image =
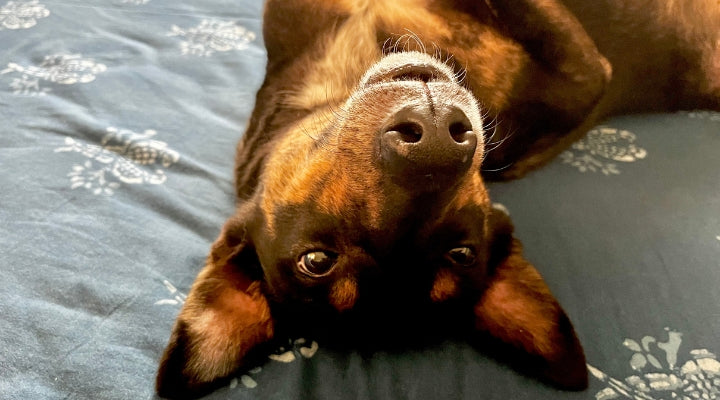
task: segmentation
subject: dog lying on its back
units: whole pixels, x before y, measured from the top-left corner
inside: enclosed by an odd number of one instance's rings
[[[268,52],[267,77],[259,92],[250,125],[238,148],[236,175],[239,201],[235,215],[226,223],[193,287],[175,325],[158,373],[157,390],[162,396],[181,397],[199,394],[244,365],[248,352],[272,339],[279,330],[293,330],[302,320],[333,323],[422,319],[429,326],[435,317],[450,315],[470,336],[487,332],[539,361],[541,376],[565,388],[580,389],[587,385],[584,355],[569,320],[533,266],[523,258],[507,214],[491,203],[481,177],[515,177],[544,162],[603,117],[618,112],[705,108],[720,109],[720,5],[717,0],[669,1],[499,0],[474,1],[428,0],[271,0],[266,4],[264,34]],[[363,329],[377,329],[370,322]]]

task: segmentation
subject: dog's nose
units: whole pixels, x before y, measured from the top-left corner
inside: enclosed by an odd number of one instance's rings
[[[385,171],[398,180],[413,184],[424,182],[441,184],[440,180],[452,178],[468,170],[476,150],[478,138],[467,115],[458,107],[451,105],[436,105],[431,109],[431,105],[413,104],[405,107],[393,115],[381,135],[381,156],[384,163]]]

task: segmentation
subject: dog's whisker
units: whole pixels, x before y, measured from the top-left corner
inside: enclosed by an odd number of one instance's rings
[[[511,162],[507,164],[506,165],[499,168],[491,169],[482,168],[481,171],[484,172],[498,172],[506,170],[510,168],[510,167],[515,164]]]
[[[495,136],[500,132],[497,128],[494,128],[489,138],[488,139],[487,144],[493,147],[494,145],[493,150],[503,144],[505,140],[511,136],[512,135],[511,133],[502,138],[498,140],[495,140]]]
[[[468,72],[466,67],[460,67],[459,69],[458,67],[458,72],[456,73],[455,78],[458,84],[463,85],[465,84],[465,81],[467,77]],[[453,64],[455,64],[454,61]]]
[[[391,49],[393,41],[394,40],[390,37],[388,37],[383,43],[381,50],[381,53],[384,55],[391,53]]]
[[[325,133],[320,135],[317,145],[325,150],[329,150],[334,153],[339,152],[341,137],[343,135],[335,134],[333,132],[339,132],[342,125],[348,115],[346,110],[338,103],[330,101],[330,99],[335,99],[332,86],[326,86],[327,111],[319,113],[318,118],[322,118],[325,126],[326,126]],[[334,138],[337,142],[333,144],[331,141]]]
[[[419,48],[423,53],[427,53],[427,49],[425,45],[418,35],[414,32],[409,29],[405,29],[408,33],[408,40],[410,40],[411,39],[415,41]]]
[[[500,140],[493,142],[490,143],[490,146],[486,151],[483,157],[483,161],[485,158],[489,153],[499,149],[504,145],[506,141],[512,137],[513,136],[512,132],[504,137]]]
[[[398,52],[399,45],[400,41],[400,38],[398,37],[394,37],[392,38],[388,38],[388,40],[392,40],[392,48],[391,53],[395,53]]]
[[[500,132],[497,128],[498,124],[497,117],[490,122],[493,124],[493,128],[487,128],[492,131],[490,137],[486,139],[487,148],[486,148],[482,158],[483,163],[491,151],[492,152],[499,149],[509,139],[515,134],[515,130],[510,130],[502,139],[498,140],[494,140],[495,136]]]

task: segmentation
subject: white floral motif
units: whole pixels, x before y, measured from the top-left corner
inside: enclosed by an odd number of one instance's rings
[[[84,58],[79,54],[55,54],[46,56],[40,66],[23,66],[16,63],[9,63],[6,69],[0,71],[0,74],[19,73],[22,77],[14,79],[10,85],[15,94],[32,95],[43,95],[50,91],[50,88],[41,88],[39,82],[43,81],[58,84],[68,85],[91,82],[95,80],[97,74],[108,70],[105,65],[88,58]]]
[[[119,188],[121,183],[132,184],[163,184],[167,178],[164,172],[159,166],[168,167],[178,161],[179,157],[178,153],[168,148],[166,143],[151,139],[157,132],[153,130],[146,130],[142,133],[138,133],[128,130],[108,127],[108,133],[101,142],[101,146],[80,143],[69,137],[65,139],[65,146],[57,148],[54,152],[76,152],[80,153],[89,159],[82,164],[76,164],[68,175],[71,181],[71,189],[84,188],[92,191],[96,195],[112,195]],[[152,167],[153,171],[147,171]]]
[[[262,367],[256,367],[249,370],[247,374],[243,374],[240,378],[240,382],[245,388],[252,389],[258,386],[257,382],[253,379],[251,375],[255,375],[262,371]],[[235,389],[238,385],[238,378],[233,378],[230,383],[229,386],[230,389]]]
[[[183,29],[175,25],[172,26],[171,31],[167,36],[180,36],[186,39],[179,44],[183,55],[189,54],[200,56],[211,56],[215,51],[225,52],[233,50],[241,50],[247,47],[249,43],[255,39],[255,34],[243,27],[238,25],[233,21],[224,21],[212,19],[205,19],[198,25],[188,29]]]
[[[601,172],[606,175],[621,173],[616,164],[609,161],[615,161],[628,163],[643,159],[647,156],[647,151],[635,144],[636,136],[629,131],[606,127],[599,127],[589,131],[585,137],[572,145],[571,149],[562,153],[560,157],[563,162],[576,168],[581,172]]]
[[[164,285],[170,294],[171,298],[159,300],[154,305],[179,305],[184,304],[187,297],[187,295],[180,291],[171,283],[167,280],[163,280]]]
[[[288,343],[289,347],[288,351],[283,345],[277,351],[269,356],[270,360],[286,363],[294,362],[297,358],[295,353],[298,353],[305,358],[313,358],[319,347],[316,341],[312,341],[309,346],[306,346],[307,342],[305,338],[300,338]]]
[[[720,112],[715,111],[701,110],[697,110],[695,111],[691,111],[687,113],[688,117],[694,119],[699,119],[708,120],[714,122],[720,122]]]
[[[22,2],[8,1],[4,6],[0,7],[0,30],[7,29],[27,29],[36,25],[38,19],[46,18],[50,15],[50,11],[43,5],[39,4],[38,0],[31,0],[33,1]]]
[[[290,363],[298,359],[298,355],[304,358],[311,358],[318,352],[319,347],[318,342],[312,341],[308,344],[306,338],[299,338],[294,340],[289,339],[287,346],[281,346],[268,356],[270,360],[283,363]],[[256,380],[250,375],[255,375],[263,370],[260,366],[250,370],[245,374],[241,375],[239,381],[245,388],[252,389],[258,386]],[[230,389],[235,389],[238,385],[238,379],[234,378],[230,383]]]
[[[609,400],[621,398],[637,400],[692,400],[696,399],[715,400],[720,399],[720,363],[715,355],[706,349],[698,349],[690,351],[691,359],[678,366],[678,353],[682,340],[682,334],[665,328],[668,332],[668,340],[660,343],[653,336],[645,336],[639,342],[631,339],[626,339],[622,344],[633,352],[630,361],[631,368],[640,373],[626,377],[624,381],[611,377],[598,369],[588,365],[589,371],[607,387],[595,394],[596,400]],[[665,365],[655,356],[659,353],[665,353]]]

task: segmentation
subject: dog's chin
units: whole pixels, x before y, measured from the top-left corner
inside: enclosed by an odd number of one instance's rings
[[[446,64],[424,53],[414,51],[393,53],[385,56],[368,70],[362,78],[360,82],[360,89],[379,83],[406,80],[417,80],[427,82],[444,82],[458,84],[454,71]]]

